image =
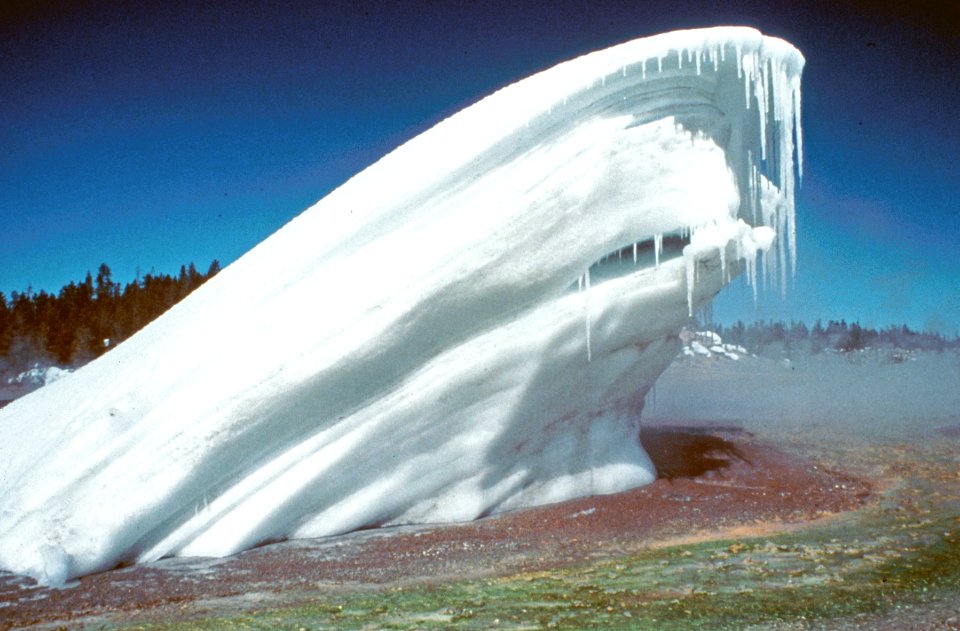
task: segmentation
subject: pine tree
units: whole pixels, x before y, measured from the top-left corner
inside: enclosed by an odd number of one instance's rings
[[[6,296],[0,291],[0,357],[6,357],[9,355],[14,333],[14,321],[12,312],[7,302]]]
[[[105,263],[101,263],[98,269],[94,290],[93,313],[90,330],[91,336],[88,345],[90,352],[95,356],[101,355],[109,345],[115,342],[117,335],[116,317],[118,296],[119,292],[117,284],[113,282],[111,268]]]

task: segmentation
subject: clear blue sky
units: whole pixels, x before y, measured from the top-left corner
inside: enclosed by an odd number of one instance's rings
[[[804,79],[805,177],[799,200],[799,277],[783,303],[775,291],[754,308],[748,291],[735,284],[718,299],[714,313],[719,321],[766,318],[858,320],[869,326],[902,323],[952,334],[960,329],[960,158],[960,12],[954,3],[803,2],[606,2],[602,1],[342,3],[174,2],[161,3],[35,2],[28,8],[0,7],[0,291],[56,289],[106,261],[122,283],[149,271],[176,273],[181,264],[194,261],[202,271],[214,258],[229,263],[353,174],[405,140],[497,88],[570,57],[633,38],[679,28],[728,24],[750,25],[793,42],[808,58]]]

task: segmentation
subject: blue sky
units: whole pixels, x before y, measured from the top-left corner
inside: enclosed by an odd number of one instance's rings
[[[56,289],[106,261],[122,283],[149,271],[173,273],[190,260],[203,270],[213,258],[229,263],[342,182],[397,145],[495,89],[565,59],[637,37],[679,28],[743,23],[792,41],[808,57],[804,80],[805,180],[799,198],[799,275],[783,302],[775,291],[754,307],[748,291],[736,284],[717,299],[715,319],[848,319],[875,326],[897,323],[954,334],[960,327],[960,217],[955,209],[960,196],[960,72],[960,10],[924,0],[904,4],[779,2],[620,2],[586,1],[516,2],[317,3],[310,7],[278,2],[183,3],[35,2],[29,8],[0,10],[0,291]]]

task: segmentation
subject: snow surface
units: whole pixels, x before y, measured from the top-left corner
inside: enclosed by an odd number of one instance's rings
[[[494,512],[638,486],[654,479],[653,466],[637,440],[644,395],[678,351],[680,326],[737,273],[782,275],[792,266],[794,166],[801,157],[799,115],[802,56],[787,43],[747,28],[721,27],[636,40],[559,65],[489,96],[393,151],[296,218],[135,336],[82,369],[0,409],[0,567],[52,584],[115,566],[173,555],[226,555],[274,539],[328,535],[376,525],[467,520]]]

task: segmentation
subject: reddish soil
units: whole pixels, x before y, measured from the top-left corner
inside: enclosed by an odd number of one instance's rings
[[[0,629],[58,622],[74,628],[93,621],[134,622],[142,612],[175,617],[201,613],[218,601],[239,601],[238,607],[258,605],[248,597],[257,593],[259,601],[291,601],[315,591],[493,575],[546,568],[629,552],[667,541],[682,541],[781,528],[860,506],[874,490],[871,484],[780,451],[735,428],[699,428],[659,426],[644,429],[642,439],[661,476],[650,486],[614,495],[587,498],[492,517],[466,524],[372,530],[334,538],[285,542],[259,548],[225,559],[170,559],[149,565],[124,568],[83,578],[71,587],[57,590],[35,587],[30,580],[0,573]]]

